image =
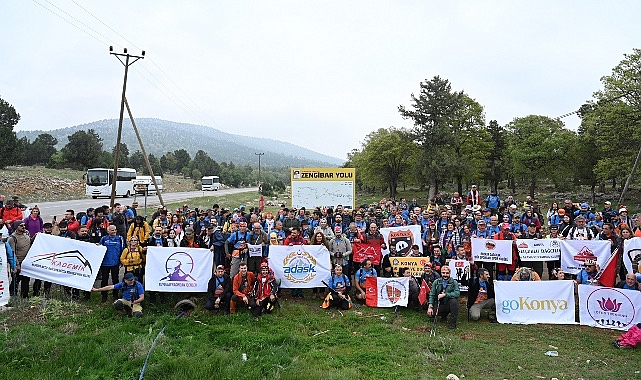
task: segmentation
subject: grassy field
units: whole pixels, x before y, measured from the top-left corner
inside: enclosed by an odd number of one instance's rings
[[[203,299],[198,300],[199,307],[191,317],[175,318],[175,311],[168,305],[145,305],[143,319],[130,319],[114,311],[109,304],[98,304],[96,294],[92,302],[79,304],[52,299],[46,303],[38,297],[0,315],[4,331],[0,344],[0,379],[133,379],[138,377],[152,342],[163,326],[167,326],[152,353],[145,375],[147,379],[391,379],[444,379],[450,373],[469,379],[630,379],[639,378],[639,350],[616,351],[611,343],[619,332],[576,326],[533,325],[529,326],[491,324],[486,321],[467,322],[462,312],[457,331],[447,330],[445,323],[439,322],[436,337],[429,337],[431,322],[424,313],[401,309],[396,316],[391,309],[371,309],[364,306],[344,312],[320,309],[318,300],[288,300],[288,291],[283,291],[281,308],[255,322],[244,308],[232,316],[214,315],[202,309]],[[559,357],[548,357],[543,353],[553,348],[559,352]],[[244,352],[248,361],[241,360]]]

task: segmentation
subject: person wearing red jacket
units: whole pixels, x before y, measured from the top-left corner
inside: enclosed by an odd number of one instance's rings
[[[515,242],[514,242],[512,246],[512,263],[510,264],[498,263],[498,270],[497,279],[500,281],[510,281],[516,270],[518,262],[518,253]],[[499,240],[510,240],[515,241],[516,239],[515,235],[510,231],[510,223],[504,223],[501,225],[502,229],[501,232],[494,237],[494,239]]]
[[[13,233],[13,226],[14,222],[18,221],[22,221],[24,217],[21,209],[15,205],[14,200],[7,200],[5,204],[4,208],[0,209],[0,227],[3,222],[9,231],[9,233]]]
[[[230,303],[230,314],[235,314],[237,305],[240,301],[249,307],[250,302],[250,295],[253,291],[255,280],[255,276],[253,272],[248,272],[246,263],[240,263],[239,269],[239,273],[234,276],[232,285],[233,293]]]
[[[252,309],[253,316],[258,320],[262,313],[270,313],[277,301],[277,295],[280,284],[280,280],[276,279],[273,273],[266,262],[262,262],[260,269],[260,272],[254,283],[254,297],[250,301],[250,305]]]

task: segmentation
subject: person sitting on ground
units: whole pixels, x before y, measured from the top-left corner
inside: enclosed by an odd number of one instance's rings
[[[488,319],[492,322],[496,322],[496,318],[495,295],[493,283],[490,279],[489,271],[484,268],[479,268],[478,273],[478,277],[473,278],[468,290],[468,299],[467,303],[470,319],[477,322],[480,318],[481,310],[485,309],[489,309]]]
[[[434,281],[429,297],[427,315],[430,317],[436,315],[445,318],[449,313],[449,320],[448,329],[456,329],[457,319],[458,319],[460,290],[459,283],[450,277],[450,266],[443,266],[441,269],[441,278]]]
[[[637,290],[637,291],[641,290],[635,274],[631,273],[627,273],[625,277],[625,280],[621,281],[615,285],[616,288],[632,290]]]
[[[581,270],[578,274],[576,280],[574,280],[576,284],[591,285],[598,285],[598,280],[596,280],[596,276],[600,271],[600,267],[595,260],[591,259],[586,259],[584,264],[585,268]]]
[[[366,296],[366,279],[369,277],[377,278],[377,272],[373,267],[372,263],[370,259],[365,259],[362,263],[362,267],[355,272],[354,278],[354,282],[356,290],[355,297],[360,300],[365,300]]]
[[[516,270],[516,271],[513,276],[512,275],[511,281],[541,281],[541,279],[537,272],[533,271],[531,268],[525,267],[521,267]]]
[[[144,299],[144,290],[143,285],[139,282],[137,280],[133,273],[127,272],[124,276],[123,281],[115,284],[116,285],[110,285],[99,288],[92,288],[91,292],[100,292],[112,290],[117,291],[122,290],[122,298],[116,300],[113,305],[116,310],[125,310],[129,317],[135,317],[139,318],[142,317],[142,308],[141,304]]]
[[[235,314],[238,302],[248,306],[250,301],[249,296],[253,289],[254,288],[255,276],[253,272],[248,272],[246,263],[240,263],[239,269],[239,273],[236,274],[233,279],[233,294],[230,303],[230,314]]]
[[[277,301],[277,297],[280,285],[280,280],[275,278],[273,273],[266,262],[260,264],[260,272],[254,284],[254,297],[250,302],[253,316],[257,320],[264,313],[271,313]]]
[[[207,310],[213,311],[217,313],[221,307],[221,303],[225,315],[229,314],[230,302],[232,295],[232,282],[229,276],[225,271],[223,265],[218,265],[215,271],[215,275],[209,280],[207,294],[207,298],[205,308]]]
[[[335,264],[333,273],[330,277],[327,282],[329,293],[325,298],[321,307],[325,309],[331,307],[330,306],[339,308],[343,310],[348,310],[351,306],[351,302],[349,296],[349,292],[351,285],[349,278],[343,273],[343,269],[341,265]]]

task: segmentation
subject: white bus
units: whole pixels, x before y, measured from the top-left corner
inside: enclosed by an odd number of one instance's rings
[[[86,195],[95,199],[99,197],[110,197],[113,180],[113,169],[99,168],[87,169],[86,178]],[[134,192],[134,188],[132,183],[132,179],[136,179],[136,170],[129,168],[119,168],[116,180],[116,196],[130,197]]]
[[[217,176],[203,176],[201,180],[201,187],[202,191],[216,191],[219,189],[220,185],[219,177]]]

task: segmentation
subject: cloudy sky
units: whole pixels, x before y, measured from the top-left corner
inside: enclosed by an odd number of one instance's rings
[[[412,123],[399,117],[398,104],[410,105],[410,94],[418,92],[420,82],[438,75],[451,81],[454,90],[463,90],[485,107],[486,119],[505,124],[515,117],[537,114],[555,117],[574,111],[600,88],[600,77],[608,75],[625,54],[639,47],[641,2],[637,1],[210,1],[164,1],[2,0],[0,30],[0,96],[13,105],[22,116],[16,130],[51,130],[118,116],[124,68],[107,50],[110,44],[119,52],[126,46],[133,55],[144,49],[147,57],[131,66],[127,95],[135,117],[151,117],[210,126],[227,132],[284,140],[343,159],[351,149],[358,148],[367,134],[381,127],[410,127]],[[563,119],[568,127],[577,128],[579,119],[574,116]]]

